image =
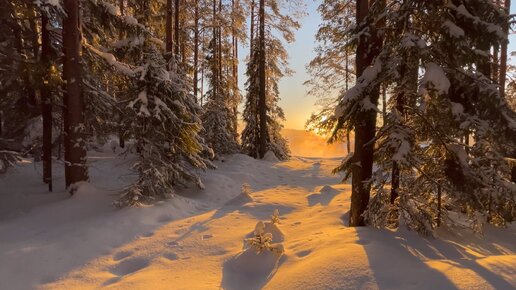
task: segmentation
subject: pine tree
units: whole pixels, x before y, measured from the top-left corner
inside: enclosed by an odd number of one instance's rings
[[[339,136],[338,132],[343,129],[348,131],[353,129],[355,133],[355,147],[353,155],[336,170],[352,169],[352,191],[349,221],[350,226],[361,226],[365,225],[363,214],[366,210],[369,202],[373,162],[374,144],[375,139],[377,107],[379,96],[379,85],[370,83],[370,78],[378,74],[382,63],[376,59],[381,48],[383,40],[378,33],[376,27],[379,13],[385,6],[385,0],[374,1],[370,8],[367,0],[359,0],[356,5],[356,25],[358,42],[356,48],[356,71],[357,79],[355,87],[349,90],[340,98],[336,114],[337,121],[332,138],[333,140]],[[358,96],[359,89],[361,96],[360,100]],[[371,31],[365,34],[365,30]]]
[[[117,204],[121,206],[139,204],[170,197],[177,186],[185,186],[192,181],[202,188],[203,186],[195,169],[203,169],[211,164],[201,156],[203,151],[208,150],[199,134],[201,129],[200,109],[191,93],[190,83],[182,69],[182,65],[175,55],[167,61],[165,57],[171,53],[161,50],[162,42],[153,36],[152,31],[154,27],[150,17],[153,7],[159,10],[159,6],[151,6],[146,3],[134,4],[135,18],[129,15],[121,16],[117,10],[106,4],[106,10],[119,26],[127,32],[126,38],[112,44],[110,52],[100,50],[92,46],[88,48],[112,66],[114,71],[127,77],[130,83],[127,96],[124,101],[124,126],[136,140],[136,148],[140,159],[133,167],[139,174],[139,180],[126,190]],[[120,57],[116,59],[111,52],[116,54]]]
[[[226,74],[226,65],[232,65],[232,63],[222,62],[226,55],[222,50],[228,48],[226,35],[222,36],[224,34],[222,22],[222,7],[220,2],[213,1],[212,20],[213,25],[212,34],[212,38],[208,47],[209,51],[207,58],[208,81],[210,88],[206,94],[207,102],[204,107],[204,113],[202,118],[204,127],[204,135],[207,142],[218,156],[219,154],[236,153],[239,149],[239,145],[237,140],[238,136],[236,132],[237,127],[234,108],[232,101],[232,95],[233,91],[230,82],[231,75]]]
[[[258,4],[258,27],[251,25],[258,33],[252,31],[251,53],[246,72],[248,79],[246,83],[247,93],[243,116],[245,127],[242,133],[242,148],[245,153],[255,158],[262,158],[267,151],[272,151],[278,158],[283,160],[289,158],[289,151],[286,140],[281,135],[282,126],[279,122],[284,119],[283,110],[278,106],[279,94],[277,83],[285,75],[290,73],[287,64],[288,55],[281,41],[276,35],[281,35],[285,41],[290,42],[294,40],[293,30],[299,28],[299,24],[293,16],[284,15],[277,8],[280,4],[275,1],[265,3],[261,0]],[[274,28],[278,34],[273,33]],[[294,11],[293,15],[298,14]]]
[[[511,125],[516,115],[500,95],[497,86],[497,80],[491,79],[490,49],[504,40],[505,36],[501,28],[504,16],[490,1],[477,0],[463,3],[426,2],[422,7],[415,1],[406,1],[401,5],[392,7],[385,14],[393,33],[387,33],[386,46],[378,57],[385,62],[371,80],[372,83],[391,82],[396,84],[387,120],[378,133],[378,146],[376,161],[379,166],[373,179],[376,194],[372,203],[376,205],[383,200],[383,186],[390,181],[388,172],[392,170],[392,184],[397,190],[396,194],[391,194],[392,205],[384,206],[398,212],[404,223],[411,228],[420,232],[431,233],[436,226],[450,223],[446,213],[450,210],[466,213],[475,229],[486,220],[492,224],[503,225],[514,208],[514,193],[509,181],[509,168],[503,158],[504,148],[514,148],[514,129]],[[425,71],[417,87],[417,70]],[[472,144],[461,140],[470,135],[475,139]],[[377,214],[384,211],[376,206],[369,213]]]

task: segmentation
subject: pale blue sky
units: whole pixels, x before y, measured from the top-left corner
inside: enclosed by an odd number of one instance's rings
[[[279,87],[281,99],[279,105],[284,109],[287,120],[284,122],[285,128],[294,129],[303,129],[306,121],[312,112],[316,110],[315,104],[316,100],[315,96],[311,96],[307,95],[307,88],[302,84],[311,77],[306,72],[306,65],[314,57],[315,39],[315,34],[321,21],[317,8],[321,2],[317,0],[305,0],[307,15],[300,21],[302,26],[296,33],[296,42],[287,46],[290,58],[290,66],[295,72],[292,76],[286,77],[280,81]],[[516,35],[510,35],[509,53],[516,50]],[[240,61],[240,72],[244,74],[245,70],[244,59]],[[242,93],[245,91],[244,85],[245,77],[240,76]],[[516,11],[516,1],[512,1],[511,11]],[[249,54],[247,50],[240,54],[244,58]]]

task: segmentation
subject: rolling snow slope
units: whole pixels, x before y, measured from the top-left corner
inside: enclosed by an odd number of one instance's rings
[[[424,238],[403,229],[395,232],[368,228],[348,228],[344,222],[349,207],[350,185],[339,183],[340,177],[329,173],[341,160],[295,157],[285,162],[260,161],[243,155],[230,155],[222,162],[217,162],[219,169],[206,171],[203,179],[206,189],[202,191],[192,188],[183,190],[174,199],[143,208],[115,209],[109,205],[116,197],[115,192],[134,178],[128,170],[128,161],[108,153],[95,153],[90,160],[93,185],[85,184],[72,199],[61,193],[46,195],[39,185],[38,167],[26,161],[0,180],[0,194],[3,200],[19,195],[16,204],[21,211],[13,210],[14,205],[0,207],[0,289],[95,289],[100,288],[123,289],[406,289],[516,289],[516,229],[513,224],[506,230],[487,228],[484,237],[461,230],[441,230],[438,239]],[[285,253],[278,259],[267,251],[259,255],[245,249],[244,239],[250,237],[258,220],[267,221],[276,208],[280,215],[279,231],[272,236],[284,245]],[[241,194],[242,183],[248,183],[252,189],[249,194]]]

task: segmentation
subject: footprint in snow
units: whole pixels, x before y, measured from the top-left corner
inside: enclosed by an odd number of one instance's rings
[[[146,233],[140,236],[141,239],[146,239],[151,237],[155,234],[153,232],[150,232]]]
[[[131,251],[122,251],[117,253],[113,256],[113,258],[116,262],[117,261],[121,260],[132,255],[135,252]]]
[[[310,253],[311,255],[312,250],[305,250],[303,251],[298,252],[297,251],[296,256],[301,258],[309,255]]]
[[[179,259],[179,258],[177,254],[172,252],[170,252],[163,254],[163,257],[167,259],[172,261],[175,260]]]
[[[134,258],[126,259],[121,262],[113,267],[110,271],[111,273],[116,275],[119,276],[124,276],[138,271],[148,266],[149,264],[149,260],[145,258],[141,257],[136,257]]]
[[[173,246],[177,246],[180,244],[176,241],[170,241],[172,242],[167,242],[167,245],[173,247]]]
[[[214,236],[211,234],[204,234],[201,236],[201,240],[206,240],[211,238]]]

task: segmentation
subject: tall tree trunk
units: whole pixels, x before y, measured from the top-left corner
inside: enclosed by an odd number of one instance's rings
[[[500,94],[502,98],[505,98],[505,87],[506,83],[507,65],[508,42],[509,41],[503,41],[501,45],[500,58],[499,78]],[[509,25],[510,17],[509,19],[511,0],[505,0],[504,5],[508,22],[504,25],[503,30],[505,35],[509,36]]]
[[[119,147],[121,148],[125,148],[125,143],[124,128],[122,125],[123,116],[120,114],[124,114],[122,113],[120,113],[119,118],[119,128],[118,132],[119,142]],[[121,15],[123,16],[125,15],[124,0],[119,0],[119,6]],[[119,35],[120,37],[121,40],[123,36],[123,34],[122,30]]]
[[[235,24],[236,26],[235,18],[237,13],[236,8],[237,10],[239,4],[238,1],[232,0],[232,64],[233,96],[235,98],[235,102],[233,105],[233,116],[234,132],[238,134],[238,106],[239,98],[238,100],[239,95],[238,84],[238,41]]]
[[[221,20],[222,14],[222,0],[219,0],[219,4],[218,8],[219,12],[218,31],[218,36],[217,34],[218,40],[218,67],[219,71],[218,73],[219,77],[219,81],[221,80],[223,75],[222,56],[222,24]]]
[[[345,90],[348,91],[349,89],[349,80],[350,82],[349,73],[349,59],[348,50],[346,47],[345,52],[345,67],[346,65],[345,74]],[[347,153],[348,155],[352,152],[351,151],[350,134],[349,129],[346,133],[346,143]]]
[[[392,167],[391,180],[391,184],[390,203],[393,204],[399,195],[400,182],[401,176],[401,172],[400,167],[397,161],[393,161]],[[401,92],[396,96],[396,109],[402,118],[404,114],[404,98],[405,100],[404,92],[404,88],[401,88]],[[408,72],[407,71],[405,65],[401,68],[401,76]]]
[[[169,61],[172,55],[173,47],[173,30],[172,26],[173,14],[173,6],[172,1],[174,0],[167,0],[166,5],[166,15],[165,36],[165,45],[167,63]]]
[[[180,46],[181,48],[181,61],[183,65],[186,65],[187,60],[186,56],[187,50],[187,35],[184,29],[182,29],[180,34],[181,36]],[[180,24],[180,27],[185,27],[185,22],[183,19]]]
[[[199,40],[199,0],[195,0],[194,15],[194,54],[194,58],[193,63],[194,61],[193,84],[193,91],[195,98],[196,103],[198,100],[198,62]]]
[[[175,16],[174,35],[175,55],[177,57],[178,57],[180,52],[179,33],[180,29],[179,24],[179,18],[180,12],[179,14],[180,8],[180,0],[175,0],[175,13],[174,18]]]
[[[267,126],[267,113],[266,90],[266,74],[265,67],[266,63],[265,40],[265,0],[259,0],[259,37],[258,46],[259,44],[258,53],[259,57],[258,62],[259,92],[259,108],[260,136],[259,151],[260,159],[264,157],[267,150],[268,129]]]
[[[64,125],[65,163],[65,179],[67,187],[79,181],[88,181],[86,162],[85,138],[84,133],[84,109],[82,89],[81,41],[79,7],[79,0],[64,0],[64,9],[67,15],[63,20],[63,65],[64,95],[63,113]]]
[[[218,31],[217,27],[219,23],[217,16],[217,4],[216,0],[213,0],[213,33],[212,46],[213,44],[213,57],[216,59],[212,60],[215,62],[216,66],[218,66],[218,46],[217,42],[218,36]],[[213,88],[212,88],[214,96],[218,96],[219,75],[219,71],[218,67],[216,67],[213,73],[214,74],[213,78],[214,78]]]
[[[352,170],[352,187],[351,204],[349,216],[349,226],[364,226],[365,222],[362,215],[367,208],[370,197],[370,179],[372,174],[374,147],[374,139],[376,132],[376,119],[377,115],[376,111],[370,110],[362,113],[362,121],[355,125],[355,137],[354,164]],[[361,36],[356,51],[356,72],[357,78],[362,75],[365,69],[371,64],[381,48],[381,40],[374,29],[371,37]],[[362,22],[369,14],[369,4],[367,0],[357,0],[356,11],[356,18],[357,24]],[[379,86],[372,90],[369,96],[372,103],[377,106],[380,92]],[[384,2],[386,0],[376,0]]]
[[[52,191],[52,104],[51,93],[49,85],[50,65],[51,46],[50,39],[50,33],[47,26],[49,24],[49,20],[45,13],[41,13],[41,25],[42,29],[41,40],[41,62],[44,68],[43,80],[41,90],[42,116],[43,127],[42,146],[43,156],[42,160],[43,166],[43,182],[48,184],[49,191]]]
[[[251,0],[251,5],[250,24],[250,56],[252,59],[253,55],[253,48],[254,36],[254,32],[255,26],[254,28],[255,20],[254,22],[255,15],[254,11],[255,7],[255,0]]]

